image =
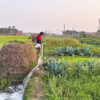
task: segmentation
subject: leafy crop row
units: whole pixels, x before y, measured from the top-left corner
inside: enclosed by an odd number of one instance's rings
[[[66,48],[60,47],[56,49],[56,51],[57,55],[62,56],[94,56],[96,54],[94,53],[90,50],[92,49],[86,46],[84,47],[79,48],[81,47],[74,47],[66,46]],[[100,53],[98,53],[98,56],[100,56]]]
[[[45,60],[45,66],[47,70],[50,73],[46,76],[44,76],[45,78],[44,83],[45,81],[45,85],[44,86],[46,91],[45,95],[48,100],[99,100],[100,96],[100,66],[100,62],[95,60],[84,60],[83,62],[79,61],[74,63],[68,64],[67,62],[63,62],[63,64],[61,60],[51,59]],[[57,67],[58,65],[58,69]],[[59,68],[60,67],[62,68]],[[65,74],[62,74],[63,73]]]
[[[70,38],[54,37],[46,37],[43,39],[44,47],[44,53],[47,54],[55,54],[56,52],[56,50],[55,49],[59,47],[66,47],[66,45],[71,46],[75,46],[75,47],[79,46],[83,46],[84,45],[79,42],[78,41],[78,40]]]

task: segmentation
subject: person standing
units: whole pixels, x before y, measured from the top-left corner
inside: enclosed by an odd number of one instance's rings
[[[42,45],[41,46],[42,42],[42,37],[44,33],[45,32],[40,32],[39,36],[38,34],[35,40],[35,47],[37,50],[37,55],[39,58],[40,54],[40,53]]]

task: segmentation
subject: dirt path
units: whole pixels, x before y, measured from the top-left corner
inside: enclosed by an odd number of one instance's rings
[[[34,90],[32,91],[34,96],[35,97],[31,100],[42,100],[43,96],[42,84],[40,78],[39,77],[35,77],[34,80]]]
[[[42,72],[40,68],[39,68],[33,73],[34,77],[34,91],[33,89],[32,93],[34,96],[35,97],[31,100],[43,100],[43,96],[44,92],[43,94],[43,90],[42,85],[43,87],[42,81],[40,77],[41,74],[44,74],[42,73],[43,71]]]

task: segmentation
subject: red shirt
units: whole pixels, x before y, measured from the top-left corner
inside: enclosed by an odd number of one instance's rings
[[[36,37],[37,43],[41,44],[42,37],[43,36],[39,35]]]

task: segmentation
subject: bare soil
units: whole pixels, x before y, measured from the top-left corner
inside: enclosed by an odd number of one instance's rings
[[[40,77],[40,75],[44,74],[44,72],[45,71],[41,70],[41,66],[38,68],[37,69],[33,74],[34,78],[34,88],[32,92],[34,96],[35,97],[31,99],[34,100],[44,100],[43,97],[44,99],[43,95],[44,93],[43,89],[43,85],[42,81]]]

